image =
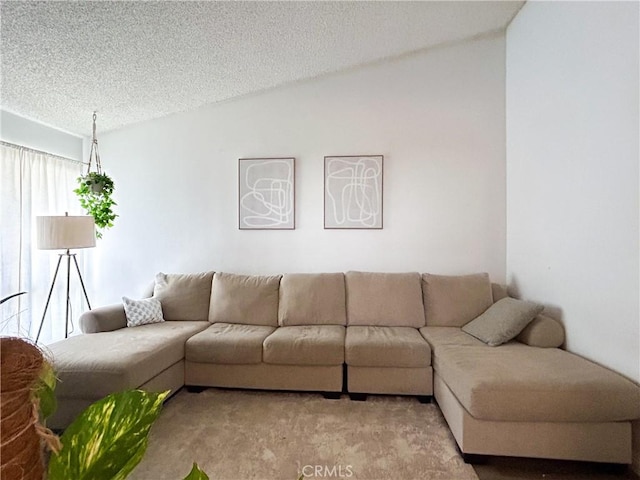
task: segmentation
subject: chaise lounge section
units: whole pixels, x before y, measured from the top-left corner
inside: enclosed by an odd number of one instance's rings
[[[498,285],[491,287],[485,274],[454,277],[424,274],[423,279],[425,303],[426,327],[420,330],[432,347],[434,370],[434,395],[465,459],[476,462],[486,455],[548,458],[624,464],[632,463],[631,421],[640,416],[640,388],[619,374],[559,348],[564,342],[564,333],[560,324],[544,314],[537,315],[517,337],[499,346],[490,346],[462,330],[482,312],[507,297],[506,290]],[[464,305],[454,301],[462,295],[468,300]]]
[[[52,429],[65,429],[77,415],[92,403],[111,393],[129,389],[140,389],[158,392],[168,390],[176,393],[185,383],[185,341],[210,325],[204,321],[169,321],[127,329],[124,311],[122,305],[98,308],[92,311],[94,316],[109,319],[106,323],[111,327],[118,325],[117,319],[121,319],[121,327],[92,334],[73,336],[49,346],[49,351],[58,379],[56,390],[58,408],[47,421]]]

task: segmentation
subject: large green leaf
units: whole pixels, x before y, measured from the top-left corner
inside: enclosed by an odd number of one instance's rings
[[[146,449],[149,430],[159,414],[164,400],[169,392],[159,393],[151,393],[138,390],[131,390],[113,394],[89,406],[65,431],[61,438],[62,448],[59,454],[51,456],[48,471],[48,480],[122,480],[132,471],[142,458]]]
[[[191,472],[183,479],[186,480],[209,480],[209,478],[206,473],[201,470],[196,463],[194,463]]]

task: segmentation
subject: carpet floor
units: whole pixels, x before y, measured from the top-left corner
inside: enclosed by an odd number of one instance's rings
[[[415,397],[371,396],[364,402],[353,402],[344,394],[340,400],[326,400],[320,394],[237,391],[211,388],[199,393],[190,393],[183,389],[166,403],[151,432],[148,448],[143,460],[128,478],[132,480],[177,480],[186,477],[194,461],[207,473],[211,480],[297,480],[303,473],[307,479],[339,478],[355,480],[418,479],[441,480],[478,480],[472,466],[464,463],[456,449],[455,442],[436,404],[420,404]]]

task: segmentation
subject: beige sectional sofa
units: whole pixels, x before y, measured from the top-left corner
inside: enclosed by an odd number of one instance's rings
[[[559,348],[564,343],[564,332],[559,322],[540,314],[514,339],[494,348],[462,331],[472,320],[495,309],[507,293],[504,288],[490,282],[488,275],[446,276],[412,273],[373,273],[361,272],[251,276],[209,272],[199,274],[157,275],[152,294],[161,302],[164,322],[128,328],[123,305],[104,306],[82,314],[80,322],[85,333],[49,346],[60,380],[58,390],[59,412],[50,420],[52,428],[64,428],[83,407],[110,392],[130,388],[177,391],[180,387],[224,387],[325,392],[330,397],[345,392],[362,399],[367,394],[416,395],[423,401],[434,395],[465,458],[475,455],[501,455],[569,459],[626,464],[631,463],[631,421],[640,417],[640,388],[622,376]]]

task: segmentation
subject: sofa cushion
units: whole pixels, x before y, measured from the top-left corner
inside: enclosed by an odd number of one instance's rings
[[[381,273],[355,272],[345,273],[347,313],[348,325],[401,326],[419,328],[425,324],[420,277],[419,273]]]
[[[170,274],[160,273],[156,274],[153,296],[161,301],[164,320],[178,320],[201,321],[207,320],[208,316],[213,272],[189,274]]]
[[[428,344],[416,328],[408,327],[355,326],[354,326],[348,326],[345,341],[345,363],[350,366],[375,367],[426,367],[431,365],[431,350]]]
[[[493,302],[493,295],[488,273],[480,273],[471,275],[449,276],[426,274],[422,275],[426,326],[442,326],[461,327],[483,313]]]
[[[216,323],[186,341],[186,359],[193,362],[223,364],[258,364],[262,362],[263,341],[275,330],[275,327],[267,326],[220,323]]]
[[[340,365],[344,363],[344,349],[345,327],[336,325],[305,325],[303,326],[292,326],[280,327],[265,339],[263,346],[263,359],[265,363],[291,365]]]
[[[551,348],[560,347],[564,342],[565,336],[563,327],[557,320],[542,314],[538,314],[524,329],[516,338],[519,342],[532,346],[546,348]]]
[[[140,300],[136,300],[123,296],[122,299],[127,321],[127,327],[133,327],[148,324],[163,322],[164,320],[160,301],[153,297]]]
[[[508,290],[506,285],[494,283],[491,283],[492,295],[492,299],[494,303],[503,298],[505,298],[509,296],[508,294]]]
[[[135,328],[124,328],[113,331],[73,336],[48,346],[59,381],[56,387],[56,396],[61,397],[84,398],[100,398],[110,393],[127,389],[137,388],[172,365],[182,360],[185,355],[185,343],[188,338],[210,326],[209,322],[175,321],[165,322],[140,326]]]
[[[475,319],[462,327],[463,331],[486,343],[491,346],[498,346],[514,338],[543,310],[543,306],[535,303],[511,298],[503,298],[497,302]]]
[[[279,324],[283,326],[302,325],[346,325],[345,283],[343,273],[322,273],[320,274],[287,274],[283,275],[280,286],[279,311]]]
[[[210,300],[209,321],[213,322],[273,326],[278,326],[278,309],[280,276],[248,276],[217,272],[214,276]]]
[[[448,345],[469,346],[485,346],[485,343],[464,332],[458,327],[438,327],[426,326],[419,330],[421,334],[428,342],[433,352],[435,352],[439,347]]]
[[[498,421],[525,422],[597,422],[620,421],[640,418],[640,388],[622,376],[574,354],[555,348],[537,348],[524,345],[518,342],[511,342],[498,348],[484,346],[442,346],[434,351],[434,368],[466,410],[476,419]]]

